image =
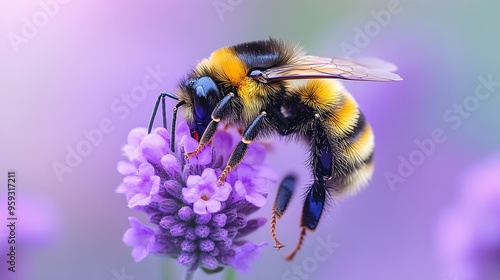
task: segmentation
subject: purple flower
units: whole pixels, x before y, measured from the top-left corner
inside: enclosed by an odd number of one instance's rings
[[[238,176],[238,180],[234,184],[234,188],[236,192],[239,196],[243,197],[249,202],[253,204],[258,207],[263,207],[266,202],[266,182],[266,178],[256,177],[253,168],[245,164],[241,164],[237,171]]]
[[[241,272],[248,272],[250,269],[250,262],[255,260],[259,258],[261,253],[260,248],[268,243],[265,242],[258,244],[251,243],[249,242],[240,247],[236,253],[234,260],[232,262],[234,269]]]
[[[133,247],[132,255],[137,262],[152,253],[175,257],[179,264],[186,266],[192,271],[199,267],[211,270],[230,265],[237,271],[249,271],[250,262],[258,258],[260,250],[264,243],[257,244],[243,239],[249,234],[265,224],[265,218],[250,218],[252,214],[265,204],[268,184],[275,183],[276,179],[273,171],[265,165],[265,149],[255,142],[250,145],[246,159],[227,176],[225,184],[221,186],[217,184],[217,179],[228,159],[234,141],[230,133],[220,130],[214,135],[213,146],[208,145],[197,155],[188,160],[184,160],[184,153],[195,149],[198,144],[190,135],[186,124],[180,124],[177,130],[176,152],[172,153],[169,148],[169,133],[160,127],[147,136],[143,128],[134,129],[129,133],[128,144],[122,149],[129,162],[118,162],[118,171],[125,177],[115,192],[125,194],[129,207],[144,212],[149,216],[150,226],[145,225],[133,217],[129,218],[131,228],[127,230],[123,238],[124,243]]]
[[[155,234],[154,230],[146,226],[142,223],[135,217],[129,217],[129,221],[132,228],[128,229],[125,233],[122,240],[127,245],[133,247],[132,255],[137,263],[138,262],[145,258],[153,249],[155,245]]]
[[[462,182],[458,198],[443,214],[439,221],[437,235],[438,253],[443,265],[446,276],[454,276],[458,279],[498,279],[500,269],[500,156],[497,156],[475,166],[467,172]]]
[[[214,213],[218,212],[221,208],[221,203],[227,200],[231,192],[231,186],[226,182],[223,186],[219,186],[217,182],[217,176],[214,169],[208,168],[203,171],[202,176],[194,175],[189,176],[186,183],[188,188],[182,188],[182,193],[184,200],[188,203],[193,203],[194,212],[197,214],[206,214],[207,212]]]

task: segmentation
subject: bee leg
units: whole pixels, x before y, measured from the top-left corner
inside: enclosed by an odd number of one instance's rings
[[[291,261],[293,260],[295,256],[301,248],[306,235],[306,228],[302,226],[298,243],[295,248],[293,252],[286,256],[285,258],[287,261]]]
[[[306,234],[306,230],[315,230],[318,224],[324,207],[326,195],[326,189],[323,181],[315,181],[308,191],[304,204],[302,213],[301,226],[301,230],[300,237],[298,243],[293,251],[289,255],[284,258],[290,262],[295,256],[301,248]]]
[[[246,128],[243,134],[241,142],[239,142],[233,151],[230,157],[226,166],[221,174],[218,179],[218,184],[223,185],[226,177],[228,173],[236,167],[242,160],[248,148],[248,146],[257,136],[260,131],[260,125],[265,119],[267,115],[266,111],[262,111],[260,115],[254,119],[250,125]]]
[[[278,240],[276,232],[276,219],[282,216],[286,210],[289,204],[291,198],[295,189],[296,177],[292,175],[289,175],[284,178],[280,184],[274,203],[273,208],[273,212],[271,218],[271,233],[272,237],[275,242],[274,248],[280,249],[285,246]]]
[[[173,115],[172,120],[170,140],[172,154],[173,153],[175,152],[175,140],[176,124],[178,108],[184,105],[185,103],[185,101],[179,101],[175,106],[173,110]]]
[[[227,95],[218,103],[213,111],[211,116],[212,120],[208,125],[201,137],[199,143],[198,147],[193,151],[185,154],[185,158],[187,159],[197,154],[202,150],[204,146],[210,142],[214,135],[217,130],[218,125],[221,119],[222,119],[227,115],[231,108],[232,104],[231,100],[234,98],[234,93],[231,92]]]
[[[321,125],[321,121],[319,119],[315,123],[314,129],[308,131],[312,143],[311,148],[311,157],[312,169],[314,176],[314,182],[308,189],[307,195],[304,202],[301,221],[301,232],[298,244],[297,245],[293,252],[286,257],[287,260],[292,260],[300,249],[302,245],[307,230],[315,231],[322,214],[326,200],[327,192],[325,183],[332,177],[333,169],[333,160],[334,154],[328,137]]]
[[[163,125],[165,129],[166,127],[166,121],[165,102],[165,97],[169,94],[164,92],[163,92],[161,93],[160,93],[155,104],[148,126],[148,134],[151,133],[154,121],[160,102],[161,100],[162,104],[162,109]]]

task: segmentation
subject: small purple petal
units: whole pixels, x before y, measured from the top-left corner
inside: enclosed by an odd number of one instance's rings
[[[259,244],[251,243],[253,242],[248,242],[239,248],[239,250],[237,251],[233,261],[231,264],[237,272],[248,272],[250,269],[250,262],[255,260],[259,258],[261,253],[260,248],[268,243],[264,242]]]
[[[139,146],[143,138],[148,134],[146,129],[141,127],[139,128],[135,128],[130,131],[127,137],[128,146],[129,145],[137,147]]]
[[[199,144],[196,140],[188,135],[186,135],[181,138],[180,142],[186,152],[194,151],[197,148]]]
[[[128,204],[128,207],[133,208],[139,206],[144,206],[148,204],[156,198],[157,198],[156,194],[158,193],[159,188],[159,184],[160,178],[157,176],[151,176],[150,180],[142,182],[138,190],[139,192],[131,197]]]
[[[150,228],[141,223],[137,218],[133,217],[129,217],[129,221],[131,228],[126,231],[122,239],[125,244],[133,247],[132,254],[136,262],[138,262],[145,258],[152,250],[155,244],[155,236],[154,231]]]
[[[202,174],[201,177],[206,184],[215,185],[217,181],[217,176],[214,170],[212,169],[205,169]]]
[[[121,161],[119,161],[118,164],[117,168],[119,173],[126,176],[135,174],[137,170],[137,167],[133,164],[129,162]]]
[[[115,193],[124,194],[126,193],[128,189],[126,184],[125,183],[121,183],[121,185],[120,183],[116,189],[115,188]]]
[[[176,135],[177,139],[181,139],[184,136],[190,136],[190,129],[186,122],[182,122],[177,126],[176,131]]]
[[[243,160],[243,163],[249,164],[249,165],[253,166],[262,164],[265,158],[266,151],[264,146],[255,141],[250,144]]]
[[[165,169],[170,176],[170,177],[174,178],[180,174],[181,172],[181,167],[178,161],[173,155],[169,154],[167,154],[161,158],[161,164]]]
[[[149,194],[139,193],[135,195],[129,200],[128,207],[130,208],[134,208],[134,207],[147,205],[151,200]]]
[[[226,201],[228,198],[230,194],[232,189],[230,185],[228,183],[224,183],[224,185],[219,187],[216,191],[212,197],[212,198],[217,200],[218,201]]]
[[[216,150],[219,158],[220,157],[221,158],[221,162],[226,163],[229,158],[230,155],[232,150],[227,147],[233,147],[233,141],[232,137],[228,132],[222,131],[218,131],[214,136],[212,140],[214,150]]]
[[[243,183],[243,182],[239,180],[234,183],[234,189],[236,192],[240,197],[244,197],[246,194],[246,189]]]
[[[128,137],[127,143],[123,148],[124,155],[129,159],[129,161],[135,164],[138,164],[146,161],[142,154],[139,150],[139,147],[142,140],[147,134],[147,130],[144,128],[136,128],[134,129],[133,129],[129,132]]]
[[[141,164],[140,164],[137,170],[138,176],[139,176],[145,180],[150,177],[154,176],[155,173],[154,168],[150,163],[143,163]]]
[[[210,200],[205,203],[206,209],[208,212],[213,213],[214,213],[220,210],[221,208],[221,202],[216,200]]]
[[[193,188],[183,188],[182,191],[182,195],[184,199],[187,203],[193,203],[199,200],[200,196],[197,189]],[[193,176],[188,177],[191,178],[195,176]],[[188,180],[189,182],[189,179]]]
[[[206,214],[207,212],[207,208],[206,201],[200,199],[194,202],[193,209],[196,214]]]
[[[161,158],[167,153],[168,149],[168,145],[164,138],[156,134],[149,134],[144,137],[141,143],[140,149],[146,160],[151,163],[160,165],[161,161]]]
[[[167,143],[170,143],[170,135],[168,131],[165,128],[161,127],[157,127],[159,128],[155,128],[152,133],[156,134],[163,138]]]
[[[265,196],[259,193],[255,192],[252,193],[245,196],[245,199],[252,204],[253,204],[258,207],[263,207],[266,203],[267,201]]]
[[[200,151],[197,155],[193,156],[189,159],[189,164],[192,165],[207,165],[211,163],[212,159],[212,149],[208,146],[205,147],[205,148]],[[195,150],[198,146],[198,142],[194,139],[189,136],[185,135],[187,136],[182,137],[180,142],[183,147],[185,152],[190,152]]]
[[[243,228],[238,231],[237,238],[243,237],[253,232],[264,225],[266,223],[267,219],[265,218],[257,218],[248,221],[246,227]]]

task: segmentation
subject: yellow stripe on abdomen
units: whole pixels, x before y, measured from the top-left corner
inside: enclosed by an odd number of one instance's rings
[[[297,93],[299,93],[301,101],[307,106],[313,109],[325,122],[325,128],[338,137],[340,137],[350,132],[356,124],[359,112],[357,103],[346,90],[340,82],[332,79],[317,79],[313,80],[310,80],[306,83],[298,87]]]
[[[358,137],[351,143],[346,146],[343,152],[349,162],[357,163],[362,162],[369,158],[372,154],[374,149],[374,135],[370,126],[367,122],[362,131]]]

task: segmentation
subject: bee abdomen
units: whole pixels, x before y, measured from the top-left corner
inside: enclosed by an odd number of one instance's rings
[[[341,137],[337,141],[337,170],[333,170],[336,175],[338,184],[337,183],[336,193],[344,194],[349,193],[354,193],[358,191],[367,184],[372,175],[374,166],[373,164],[374,150],[374,136],[371,127],[367,122],[362,112],[358,110],[358,116],[354,125],[351,131]]]

